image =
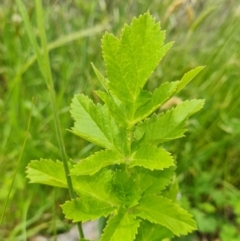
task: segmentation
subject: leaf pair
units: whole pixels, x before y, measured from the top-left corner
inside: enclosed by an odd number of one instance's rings
[[[105,167],[113,165],[125,164],[128,168],[132,168],[137,166],[141,166],[148,169],[153,170],[162,170],[169,167],[174,165],[172,158],[168,152],[162,148],[158,148],[152,145],[142,145],[137,148],[135,152],[134,150],[131,155],[127,157],[117,152],[110,150],[101,151],[96,153],[85,159],[81,160],[81,162],[75,165],[71,172],[74,175],[92,175],[100,170]]]

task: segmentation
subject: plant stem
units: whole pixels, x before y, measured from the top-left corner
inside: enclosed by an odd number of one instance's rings
[[[17,0],[17,3],[24,21],[25,27],[29,36],[30,41],[33,47],[38,60],[39,67],[41,71],[46,82],[47,87],[49,91],[51,104],[52,109],[53,113],[55,128],[59,147],[64,169],[70,197],[72,200],[75,196],[74,192],[71,178],[69,174],[68,159],[66,152],[62,133],[59,118],[58,110],[56,102],[56,97],[54,87],[51,70],[49,56],[49,52],[47,46],[47,40],[44,25],[43,17],[42,0],[35,0],[37,14],[37,18],[38,26],[40,31],[40,35],[42,47],[42,51],[41,52],[35,37],[28,17],[27,12],[21,0]],[[79,233],[81,238],[84,238],[83,230],[82,229],[81,222],[77,223]]]
[[[75,197],[71,178],[69,174],[68,160],[65,148],[65,146],[61,129],[59,118],[58,110],[56,102],[56,97],[53,82],[51,70],[48,50],[47,45],[46,33],[45,32],[43,17],[42,2],[41,0],[35,0],[37,12],[37,17],[38,25],[40,32],[41,42],[43,49],[43,69],[45,73],[45,78],[46,82],[50,95],[51,104],[54,117],[54,121],[56,132],[59,147],[63,163],[63,165],[67,182],[68,186],[69,193],[71,200]],[[81,238],[84,238],[83,230],[82,229],[81,223],[78,223],[78,228],[80,235]]]

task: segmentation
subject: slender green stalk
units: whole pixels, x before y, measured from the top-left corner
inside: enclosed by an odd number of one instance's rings
[[[51,70],[50,65],[49,55],[47,46],[47,42],[45,30],[44,26],[42,4],[41,0],[35,0],[37,13],[37,17],[38,25],[40,32],[41,42],[43,50],[43,69],[45,73],[45,80],[49,91],[51,103],[54,119],[54,121],[56,132],[58,143],[59,146],[65,172],[66,179],[67,181],[70,198],[72,199],[75,197],[71,178],[69,174],[68,160],[65,148],[65,146],[61,129],[58,112],[56,101],[56,97],[53,82]],[[78,227],[81,238],[85,237],[84,236],[82,228],[81,223],[78,223]]]
[[[69,175],[69,170],[67,162],[67,155],[65,149],[62,133],[58,116],[58,111],[56,101],[55,91],[54,89],[51,70],[50,65],[49,56],[47,47],[47,43],[45,31],[43,21],[42,5],[41,0],[36,0],[35,3],[36,3],[37,15],[38,25],[40,32],[41,41],[43,49],[43,63],[42,61],[43,66],[42,67],[45,74],[45,80],[49,91],[51,104],[53,112],[54,120],[54,122],[56,130],[57,138],[62,158],[66,176],[69,187],[69,189],[70,197],[73,198],[74,196],[73,188],[71,179]]]
[[[37,15],[38,29],[39,27],[42,49],[42,53],[40,51],[33,33],[26,10],[21,0],[17,0],[17,3],[23,18],[24,23],[30,39],[32,45],[34,49],[37,56],[39,67],[45,79],[48,90],[49,90],[51,105],[53,113],[54,121],[58,143],[62,160],[69,191],[70,198],[72,199],[75,197],[71,178],[69,172],[67,157],[62,133],[58,114],[58,110],[56,102],[56,97],[53,82],[51,70],[50,66],[49,53],[47,46],[47,42],[46,35],[44,27],[42,4],[41,0],[35,0]],[[77,224],[81,239],[84,236],[81,224],[79,221]]]

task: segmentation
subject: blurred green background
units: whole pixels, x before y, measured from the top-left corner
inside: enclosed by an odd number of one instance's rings
[[[192,240],[238,241],[240,236],[240,168],[239,164],[240,150],[240,20],[240,2],[235,0],[128,0],[124,1],[114,0],[85,1],[81,0],[51,0],[43,1],[44,7],[45,27],[49,44],[51,65],[60,113],[60,119],[67,152],[72,159],[77,160],[96,150],[94,146],[73,135],[68,131],[73,124],[69,112],[69,105],[74,94],[82,92],[99,101],[94,93],[95,89],[101,88],[91,67],[91,62],[104,73],[104,64],[101,54],[101,38],[106,30],[119,36],[124,23],[130,23],[133,17],[149,10],[161,24],[162,28],[166,30],[166,42],[175,41],[174,45],[160,64],[147,85],[147,89],[152,89],[165,81],[173,81],[181,78],[185,72],[199,65],[207,66],[179,95],[179,99],[204,98],[206,102],[204,109],[190,119],[188,126],[189,130],[185,138],[169,143],[167,147],[175,156],[178,166],[177,171],[181,195],[181,202],[194,216],[197,221],[199,230],[191,235],[173,240]],[[12,240],[21,241],[38,233],[49,235],[68,230],[71,225],[64,221],[59,205],[68,198],[68,193],[63,190],[28,183],[25,177],[25,169],[30,160],[42,158],[60,159],[48,91],[37,64],[32,47],[25,31],[20,13],[14,0],[1,0],[0,5],[0,209],[0,216],[10,188],[19,158],[21,160],[12,189],[8,205],[0,231],[0,240]],[[36,35],[39,38],[39,32],[36,26],[36,16],[34,2],[25,0],[25,5]],[[29,131],[26,130],[30,114],[32,119]],[[28,132],[27,145],[23,144]]]

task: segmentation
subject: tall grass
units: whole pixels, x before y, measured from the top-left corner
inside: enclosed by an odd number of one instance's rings
[[[125,22],[129,23],[132,17],[149,10],[161,23],[162,28],[166,30],[167,40],[176,42],[157,70],[147,86],[150,89],[162,82],[176,80],[180,78],[184,72],[198,65],[207,65],[203,71],[182,93],[180,98],[206,98],[206,104],[204,110],[188,123],[190,129],[183,142],[177,141],[170,147],[175,154],[178,165],[177,171],[183,204],[193,212],[198,222],[200,232],[193,234],[196,240],[206,239],[210,240],[219,237],[224,241],[234,240],[235,235],[239,235],[237,228],[239,224],[239,192],[237,188],[240,184],[238,161],[240,154],[238,142],[240,134],[239,106],[240,54],[239,44],[240,18],[240,9],[238,1],[225,0],[193,1],[156,0],[152,1],[131,1],[110,0],[85,2],[80,0],[56,1],[44,2],[43,14],[45,19],[44,24],[48,43],[44,44],[49,54],[53,80],[56,92],[56,104],[59,110],[59,118],[68,157],[78,160],[90,151],[94,151],[95,147],[75,137],[67,131],[73,123],[67,110],[74,93],[83,92],[98,100],[92,90],[97,88],[98,83],[90,66],[91,61],[100,69],[104,68],[101,57],[100,40],[104,30],[108,29],[117,34]],[[25,219],[26,238],[38,232],[51,233],[53,228],[47,228],[51,222],[53,214],[51,210],[62,203],[67,194],[57,189],[56,204],[53,208],[54,191],[47,187],[28,184],[24,173],[26,165],[30,160],[42,158],[61,159],[54,129],[54,124],[48,92],[36,61],[37,57],[34,52],[16,5],[14,1],[1,1],[0,6],[0,141],[0,170],[1,174],[0,185],[0,207],[4,204],[17,166],[17,162],[26,134],[26,128],[31,108],[32,96],[35,100],[32,112],[32,119],[28,138],[10,198],[3,224],[0,228],[0,240],[10,236],[12,240],[24,240],[21,222]],[[33,31],[38,44],[41,37],[40,30],[37,26],[36,5],[31,1],[24,1]],[[57,231],[64,231],[68,224],[56,221]],[[55,215],[57,220],[62,218],[61,210],[57,208]],[[225,230],[234,230],[230,234]]]

